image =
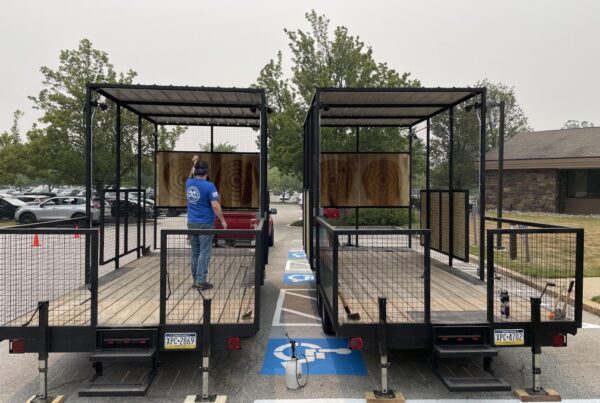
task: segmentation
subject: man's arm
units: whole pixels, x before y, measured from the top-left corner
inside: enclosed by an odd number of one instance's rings
[[[219,201],[215,200],[211,201],[211,205],[214,212],[217,217],[221,223],[222,227],[227,230],[227,224],[224,218],[221,207]]]
[[[199,156],[198,155],[194,155],[192,159],[192,166],[190,171],[189,178],[193,178],[194,176],[195,165],[198,160],[199,160]]]

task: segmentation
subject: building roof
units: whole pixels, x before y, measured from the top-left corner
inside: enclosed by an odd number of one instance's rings
[[[504,149],[504,169],[531,169],[554,168],[600,168],[600,127],[588,128],[554,130],[519,133],[505,142]],[[486,169],[497,169],[498,151],[497,147],[486,154]]]

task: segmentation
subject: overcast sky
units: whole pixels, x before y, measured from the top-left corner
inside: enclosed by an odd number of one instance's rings
[[[219,86],[247,86],[254,82],[261,68],[280,50],[289,56],[284,28],[308,28],[303,14],[311,9],[330,17],[332,27],[342,24],[373,48],[376,60],[387,63],[400,72],[410,72],[426,86],[466,86],[484,78],[514,86],[518,99],[534,130],[559,129],[567,119],[588,120],[600,126],[600,1],[496,0],[367,1],[333,0],[322,1],[251,0],[236,1],[116,0],[89,1],[79,0],[2,0],[0,7],[0,131],[10,129],[13,111],[18,108],[26,113],[20,128],[25,131],[37,117],[27,96],[36,94],[41,88],[40,66],[57,67],[60,49],[74,49],[82,38],[89,38],[96,48],[107,51],[118,72],[131,68],[139,73],[137,83]]]

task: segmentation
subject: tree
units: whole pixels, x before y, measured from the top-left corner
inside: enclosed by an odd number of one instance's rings
[[[283,174],[275,167],[271,167],[268,171],[268,176],[269,190],[278,193],[282,193],[297,192],[301,191],[302,187],[302,183],[296,176]]]
[[[568,120],[562,127],[561,129],[567,129],[586,128],[590,128],[594,127],[594,126],[593,122],[586,121],[572,120]]]
[[[365,45],[358,36],[350,35],[346,27],[338,26],[333,31],[333,37],[330,36],[329,21],[324,15],[319,15],[313,10],[305,15],[310,27],[310,31],[294,30],[284,30],[290,42],[289,46],[292,53],[291,78],[284,78],[281,52],[262,69],[254,86],[265,88],[267,93],[267,102],[274,112],[269,115],[269,130],[270,134],[269,151],[270,164],[278,168],[281,173],[301,177],[303,164],[302,129],[307,110],[316,87],[420,87],[420,81],[410,79],[410,73],[400,74],[385,63],[375,61],[371,47]],[[388,144],[396,148],[406,144],[406,132],[399,145],[400,129],[364,129],[371,131],[372,136],[364,136],[366,140],[364,146],[373,151],[383,151]],[[328,146],[341,151],[355,143],[355,133],[346,129],[323,128],[322,132],[324,141],[329,138]]]
[[[132,70],[118,74],[109,60],[107,53],[93,48],[92,43],[86,39],[82,39],[76,49],[61,51],[57,70],[44,66],[40,69],[43,76],[43,88],[36,97],[30,97],[35,107],[43,112],[39,127],[35,126],[28,133],[30,162],[33,168],[50,183],[59,184],[83,184],[85,179],[85,151],[86,147],[85,124],[85,105],[86,83],[112,83],[131,84],[137,73]],[[115,183],[116,144],[115,137],[115,105],[108,101],[108,107],[104,112],[98,107],[93,113],[93,185],[100,193],[106,185]],[[132,182],[137,165],[137,117],[126,109],[122,112],[121,127],[121,157],[120,176],[132,175],[126,182]],[[172,149],[183,129],[177,127],[171,130],[161,128],[158,133],[160,148],[164,150]],[[153,149],[153,125],[143,122],[142,154],[146,154]],[[147,160],[142,166],[147,175],[151,165]]]
[[[213,146],[213,152],[233,152],[237,151],[237,146],[228,142],[223,142],[225,143],[220,143]],[[211,145],[209,144],[201,144],[200,148],[202,152],[210,152],[211,150]]]
[[[18,185],[19,180],[23,177],[24,171],[23,166],[19,161],[23,154],[23,146],[21,142],[18,126],[19,121],[23,114],[19,109],[13,113],[13,124],[10,131],[5,131],[0,134],[0,185]]]
[[[461,107],[456,107],[454,111],[454,131],[453,176],[454,188],[473,189],[477,187],[478,175],[477,161],[479,157],[479,116],[480,110],[467,111]],[[487,87],[487,105],[505,101],[505,139],[509,138],[520,132],[533,130],[528,126],[528,120],[517,101],[514,88],[501,83],[493,83],[485,79],[475,83],[473,87]],[[432,119],[431,147],[432,187],[443,188],[448,188],[449,128],[448,114],[445,113]],[[498,107],[488,107],[486,123],[486,145],[488,151],[497,146],[499,134],[500,111]]]

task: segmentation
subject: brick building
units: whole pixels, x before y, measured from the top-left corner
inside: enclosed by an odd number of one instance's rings
[[[519,133],[505,142],[504,161],[504,182],[503,205],[505,210],[541,212],[555,212],[573,214],[600,214],[600,127]],[[498,151],[494,149],[486,154],[486,203],[491,208],[497,204]]]

